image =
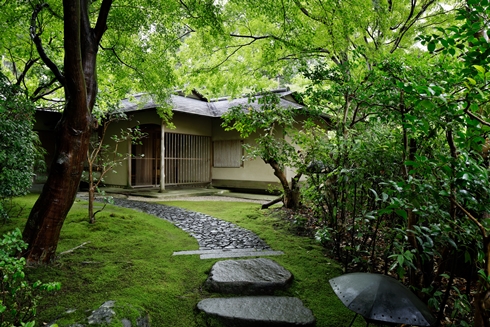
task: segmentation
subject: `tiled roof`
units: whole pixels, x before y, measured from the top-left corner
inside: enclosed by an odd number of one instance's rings
[[[259,108],[260,106],[257,102],[250,103],[247,97],[230,100],[224,99],[220,99],[208,101],[198,99],[179,95],[172,95],[169,100],[173,111],[186,113],[210,117],[220,117],[232,107],[239,106]],[[121,109],[125,112],[131,112],[141,110],[153,109],[159,106],[147,95],[143,94],[133,95],[130,99],[125,99],[121,101]],[[280,106],[286,108],[291,108],[298,109],[303,107],[297,103],[282,98],[292,93],[293,92],[286,90],[279,90],[273,93],[281,95]]]

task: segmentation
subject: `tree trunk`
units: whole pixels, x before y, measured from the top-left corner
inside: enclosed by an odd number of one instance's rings
[[[30,214],[23,232],[23,239],[29,245],[23,255],[29,263],[50,263],[54,258],[61,229],[64,221],[75,199],[88,149],[92,128],[92,121],[91,111],[94,105],[97,93],[96,62],[99,41],[106,29],[107,17],[112,4],[112,0],[103,0],[95,28],[91,28],[89,17],[89,0],[63,0],[64,20],[64,76],[60,73],[54,63],[49,60],[43,51],[41,43],[36,43],[37,48],[46,64],[53,70],[59,81],[64,86],[66,103],[62,117],[56,128],[56,144],[55,155],[47,181]]]
[[[74,124],[69,122],[64,118],[59,124],[56,135],[57,143],[56,155],[47,181],[40,196],[34,206],[30,214],[23,233],[23,239],[29,246],[24,255],[29,262],[40,262],[47,263],[53,260],[55,254],[60,232],[64,221],[75,199],[83,169],[83,164],[87,150],[90,133],[90,116],[87,109],[87,114]],[[68,103],[67,106],[76,106],[76,103]]]
[[[302,174],[300,173],[291,179],[290,195],[289,202],[291,202],[289,207],[288,206],[286,207],[290,208],[295,210],[299,208],[301,203],[301,197],[299,181]]]
[[[89,166],[89,186],[88,199],[89,205],[88,203],[89,222],[92,224],[96,223],[95,222],[94,207],[95,195],[95,191],[96,185],[94,184],[93,171],[92,166],[93,168],[93,163],[89,158],[88,162]]]
[[[274,171],[274,175],[279,179],[284,192],[283,201],[284,205],[286,208],[295,210],[299,208],[300,199],[299,186],[297,181],[295,181],[296,177],[293,179],[291,187],[290,187],[284,172],[276,161],[272,159],[268,160],[263,160],[272,167]]]

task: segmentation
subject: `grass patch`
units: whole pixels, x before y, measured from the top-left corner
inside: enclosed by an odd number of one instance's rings
[[[204,317],[197,312],[196,305],[201,299],[216,295],[206,293],[201,287],[211,267],[217,260],[200,260],[198,256],[172,256],[173,251],[198,250],[197,241],[167,221],[137,211],[108,205],[97,217],[97,224],[89,225],[87,215],[87,202],[77,200],[64,223],[58,248],[58,254],[76,247],[85,242],[89,243],[71,252],[60,256],[52,265],[26,269],[29,280],[58,281],[62,284],[61,290],[43,297],[37,320],[39,326],[57,320],[61,327],[78,322],[83,323],[90,312],[109,300],[115,300],[118,305],[116,312],[119,318],[129,318],[134,324],[139,308],[148,313],[153,327],[168,326],[214,326],[215,322]],[[339,266],[324,256],[322,248],[311,239],[296,236],[289,232],[288,224],[260,209],[259,204],[237,202],[187,202],[165,202],[166,204],[201,212],[228,221],[255,232],[275,250],[285,251],[286,256],[270,257],[292,272],[295,278],[291,288],[279,295],[298,296],[314,313],[319,327],[348,325],[353,316],[352,312],[346,309],[334,294],[328,283],[329,279],[342,273]],[[36,195],[14,199],[15,206],[11,213],[12,218],[0,226],[0,232],[4,233],[18,227],[22,230]],[[364,325],[358,318],[359,327]],[[18,214],[21,207],[25,208]]]

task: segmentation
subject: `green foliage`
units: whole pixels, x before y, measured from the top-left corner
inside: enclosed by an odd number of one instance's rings
[[[430,30],[433,25],[444,26],[453,21],[453,15],[441,6],[442,1],[420,1],[408,2],[374,1],[326,2],[289,0],[285,1],[233,0],[224,2],[219,13],[221,33],[210,33],[209,29],[197,29],[188,37],[178,53],[180,64],[178,68],[179,84],[189,89],[196,88],[205,94],[215,96],[230,95],[235,96],[256,88],[271,89],[277,87],[278,81],[282,85],[289,85],[302,80],[299,68],[302,63],[310,66],[323,65],[332,66],[347,65],[354,56],[361,56],[367,59],[364,67],[376,64],[376,58],[401,48],[410,50],[414,44],[413,36],[422,34],[424,30]]]
[[[0,72],[0,183],[0,200],[20,195],[26,194],[32,183],[33,173],[33,166],[35,162],[36,150],[34,146],[35,135],[32,131],[32,125],[34,109],[32,103],[25,99],[18,87],[9,84],[8,80]]]
[[[285,141],[284,137],[295,123],[295,116],[294,109],[280,107],[279,102],[280,98],[276,95],[267,93],[262,96],[255,97],[255,96],[249,98],[249,107],[240,106],[234,107],[224,114],[222,126],[228,131],[235,130],[239,132],[242,138],[249,138],[252,134],[256,136],[255,141],[258,146],[248,145],[246,147],[248,157],[253,158],[260,157],[266,162],[274,159],[282,168],[286,164],[294,161],[297,155],[293,145]]]
[[[32,184],[34,174],[33,173],[34,166],[42,156],[37,145],[39,141],[36,134],[32,132],[34,108],[31,102],[26,99],[18,86],[11,85],[5,76],[0,72],[0,218],[5,220],[8,216],[5,210],[5,200],[16,196],[23,195],[27,193]]]
[[[299,200],[292,200],[298,192],[298,183],[311,157],[310,153],[315,142],[310,140],[310,131],[321,128],[314,123],[319,120],[319,113],[315,110],[302,109],[291,106],[283,107],[279,95],[273,93],[265,92],[258,95],[249,97],[249,102],[247,106],[237,106],[232,108],[223,115],[223,121],[222,125],[226,131],[234,130],[240,133],[241,138],[255,137],[255,144],[244,144],[247,154],[247,158],[260,158],[272,167],[282,186],[284,195],[285,207],[297,209]],[[286,168],[292,168],[296,170],[290,185],[284,172]]]
[[[37,313],[37,307],[42,297],[41,295],[43,291],[56,291],[60,289],[60,283],[41,283],[39,280],[31,284],[27,281],[24,269],[26,263],[24,258],[19,258],[17,254],[27,247],[27,244],[22,241],[22,236],[19,229],[15,229],[14,231],[4,234],[0,242],[0,288],[2,291],[0,294],[0,327],[13,327],[17,326],[34,327],[34,318]]]

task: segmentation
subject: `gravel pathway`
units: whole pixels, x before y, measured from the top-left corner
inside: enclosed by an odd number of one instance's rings
[[[230,250],[241,249],[272,250],[269,246],[254,233],[228,222],[200,213],[190,211],[180,208],[142,201],[114,198],[114,203],[119,206],[139,210],[146,213],[151,214],[171,222],[198,240],[200,250]]]

